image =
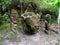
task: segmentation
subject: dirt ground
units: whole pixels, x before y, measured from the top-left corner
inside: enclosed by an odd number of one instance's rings
[[[10,36],[11,32],[8,32],[8,33],[3,41],[2,45],[60,45],[59,41],[60,43],[60,34],[56,34],[55,32],[51,34],[45,34],[45,33],[41,31],[33,35],[27,35],[23,33],[20,33],[20,35],[17,35],[18,39],[18,41],[16,41],[16,38],[13,38],[11,41],[9,38],[9,34]],[[52,24],[51,27],[52,28],[56,30],[57,28],[58,30],[57,25],[53,24]]]

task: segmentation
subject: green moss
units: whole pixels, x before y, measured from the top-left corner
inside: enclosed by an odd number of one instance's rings
[[[9,23],[4,23],[4,24],[0,26],[0,31],[2,32],[0,32],[3,37],[4,37],[6,33],[10,31],[10,27]]]
[[[0,26],[0,30],[5,30],[10,27],[10,24],[9,23],[5,23]]]
[[[52,34],[54,32],[50,30],[46,32],[49,34]]]

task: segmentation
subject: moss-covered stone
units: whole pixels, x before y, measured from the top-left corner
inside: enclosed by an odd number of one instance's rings
[[[40,15],[36,14],[32,12],[27,12],[21,15],[21,16],[23,20],[21,21],[25,21],[24,22],[26,25],[28,29],[28,32],[34,32],[38,30],[40,26]]]

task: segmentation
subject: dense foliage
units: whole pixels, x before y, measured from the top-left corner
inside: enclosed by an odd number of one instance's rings
[[[33,2],[37,4],[42,10],[43,8],[43,12],[45,10],[49,10],[50,11],[52,16],[52,20],[53,22],[56,21],[58,14],[58,8],[60,5],[60,0],[37,0],[39,1],[35,0],[19,0],[17,1],[24,2]],[[9,17],[8,12],[6,12],[7,7],[8,9],[9,4],[11,4],[11,2],[15,1],[13,0],[0,0],[0,25],[3,24],[8,21]]]

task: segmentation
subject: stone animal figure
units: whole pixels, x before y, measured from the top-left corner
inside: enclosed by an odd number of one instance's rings
[[[21,16],[25,23],[28,28],[28,32],[31,33],[32,33],[39,29],[40,23],[40,19],[39,15],[34,14],[36,13],[30,12],[26,12],[28,13],[25,13]],[[30,27],[30,31],[29,29]]]
[[[51,20],[51,15],[50,14],[46,14],[45,19],[48,23],[50,26]]]
[[[41,15],[40,22],[41,26],[41,30],[42,30],[47,33],[49,33],[46,31],[50,30],[51,20],[51,15],[49,14],[45,14],[47,15]]]
[[[20,42],[21,41],[20,34],[19,30],[20,30],[18,27],[18,14],[17,10],[13,9],[11,10],[10,21],[11,19],[10,27],[11,31],[15,34],[15,38],[16,42]]]
[[[29,4],[24,14],[21,15],[21,16],[25,23],[28,29],[28,31],[26,32],[32,33],[36,32],[34,31],[40,29],[41,30],[46,30],[44,31],[49,30],[49,28],[51,20],[51,15],[50,14],[46,14],[45,16],[41,18],[41,15],[37,14],[36,15],[33,11],[32,5],[30,4]],[[43,29],[41,29],[41,28],[42,28]]]
[[[32,34],[33,32],[34,34],[37,29],[38,31],[38,27],[40,26],[40,16],[35,14],[33,11],[33,9],[31,5],[32,4],[29,4],[24,14],[21,15],[21,16],[25,23],[28,29],[27,32]]]
[[[11,29],[15,34],[17,32],[18,28],[17,24],[18,20],[18,13],[14,8],[13,10],[12,8],[10,18],[11,22],[10,25]]]
[[[51,30],[49,29],[51,28],[49,28],[51,24],[51,15],[50,14],[46,14],[45,17],[45,31]]]

